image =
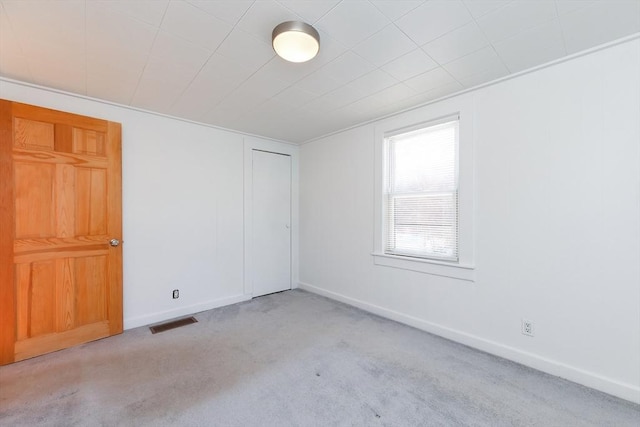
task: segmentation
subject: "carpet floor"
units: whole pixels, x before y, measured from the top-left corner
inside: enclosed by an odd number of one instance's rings
[[[294,290],[196,314],[197,323],[156,334],[145,328],[132,329],[120,335],[0,368],[0,425],[5,426],[474,426],[640,426],[640,406],[455,343],[311,293]]]

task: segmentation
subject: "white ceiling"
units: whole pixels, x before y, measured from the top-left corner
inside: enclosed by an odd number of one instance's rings
[[[0,0],[0,75],[6,77],[214,125],[291,142],[301,142],[554,60],[640,31],[640,0],[369,0],[265,0],[249,1],[187,0]],[[315,26],[321,34],[320,56],[305,64],[288,63],[275,56],[270,44],[271,31],[279,22],[301,19]]]

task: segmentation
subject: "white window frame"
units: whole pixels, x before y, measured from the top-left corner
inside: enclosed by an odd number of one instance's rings
[[[458,151],[459,135],[459,117],[456,113],[456,115],[421,124],[390,133],[385,133],[383,153],[384,155],[384,177],[385,177],[383,221],[384,226],[385,254],[410,257],[429,260],[436,260],[457,263],[459,259],[458,250],[457,222],[458,222],[458,161],[459,155]],[[396,193],[392,191],[393,181],[391,169],[393,161],[392,148],[392,140],[396,137],[409,134],[418,131],[428,131],[441,125],[455,123],[454,158],[453,171],[454,169],[455,192],[456,228],[455,257],[451,257],[437,256],[436,254],[416,253],[412,254],[407,251],[398,250],[394,251],[390,250],[389,245],[389,241],[392,235],[395,236],[394,228],[394,221],[390,219],[390,201],[409,196],[411,197],[422,196],[431,192],[409,192],[405,191]]]
[[[440,276],[444,276],[471,282],[475,282],[474,249],[474,230],[473,226],[474,208],[473,122],[471,112],[471,100],[453,98],[404,113],[379,122],[375,127],[375,221],[373,258],[376,265],[410,270]],[[430,126],[455,116],[459,117],[458,170],[458,261],[446,261],[434,259],[385,254],[385,238],[386,226],[384,214],[386,159],[386,149],[385,138],[405,132]]]

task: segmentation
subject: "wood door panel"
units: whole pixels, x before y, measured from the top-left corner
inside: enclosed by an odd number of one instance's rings
[[[60,259],[21,264],[16,265],[18,294],[17,303],[17,342],[43,335],[72,329],[75,325],[74,314],[75,296],[73,290],[73,259]]]
[[[97,257],[86,257],[77,259],[75,265],[76,289],[76,325],[84,325],[105,320],[107,316],[106,303],[107,296],[104,291],[105,287],[104,285],[108,279],[107,272],[107,261],[106,256],[101,256]]]
[[[54,124],[31,120],[16,118],[14,121],[15,131],[14,146],[20,148],[24,148],[40,150],[54,150]]]
[[[50,260],[31,263],[29,268],[30,272],[28,276],[28,281],[17,284],[23,291],[19,293],[26,299],[18,301],[19,319],[26,320],[27,324],[21,327],[27,331],[27,337],[34,337],[54,332],[56,331],[56,297],[55,262]]]
[[[37,165],[29,163],[16,162],[14,166],[15,172],[15,189],[17,196],[15,202],[15,238],[27,238],[31,237],[42,238],[55,236],[55,217],[52,213],[54,205],[53,189],[55,165]]]
[[[2,167],[0,189],[3,216],[0,220],[1,271],[0,292],[0,365],[122,332],[122,249],[108,245],[111,238],[122,240],[121,197],[121,129],[119,124],[97,119],[0,100],[0,163]]]
[[[106,194],[107,186],[107,175],[106,170],[100,169],[76,168],[76,212],[75,231],[76,235],[92,236],[105,234],[107,226],[107,201],[103,198],[94,197],[95,195]]]
[[[63,258],[16,265],[18,294],[17,341],[22,341],[57,332],[62,332],[93,323],[107,321],[107,296],[105,291],[107,278],[107,255],[76,258]]]
[[[98,132],[89,129],[73,128],[72,131],[72,152],[76,154],[83,154],[103,157],[106,155],[105,136],[104,132]]]

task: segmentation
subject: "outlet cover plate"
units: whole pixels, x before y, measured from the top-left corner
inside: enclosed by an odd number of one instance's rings
[[[521,318],[521,330],[522,334],[533,337],[535,332],[534,327],[534,325],[532,321],[523,318],[522,320]]]

